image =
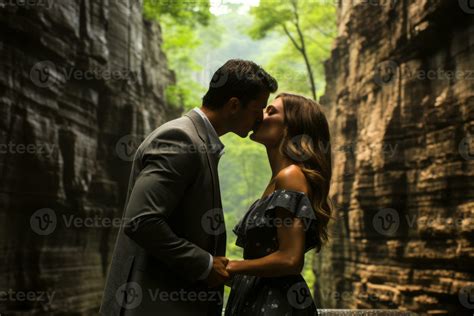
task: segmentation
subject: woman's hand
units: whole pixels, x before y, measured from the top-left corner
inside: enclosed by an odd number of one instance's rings
[[[234,277],[236,273],[235,272],[235,265],[236,261],[234,260],[230,260],[226,266],[226,272],[229,274],[230,278],[226,280],[226,281],[224,284],[230,287],[232,286],[232,284]]]
[[[236,262],[238,262],[234,260],[230,260],[226,266],[226,270],[232,278],[236,273]]]

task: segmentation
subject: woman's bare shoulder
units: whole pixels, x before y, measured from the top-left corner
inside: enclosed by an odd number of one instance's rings
[[[302,192],[308,194],[309,190],[309,185],[307,180],[302,170],[298,165],[293,164],[285,168],[280,171],[275,178],[275,188],[276,190],[280,189],[287,190]]]

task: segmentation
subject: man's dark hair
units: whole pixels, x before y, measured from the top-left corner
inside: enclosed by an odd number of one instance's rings
[[[278,84],[276,80],[257,64],[251,61],[236,59],[229,60],[215,72],[209,85],[209,89],[203,98],[203,105],[212,109],[217,109],[222,107],[230,98],[234,97],[238,98],[244,107],[252,100],[256,99],[263,92],[274,93],[278,88]]]

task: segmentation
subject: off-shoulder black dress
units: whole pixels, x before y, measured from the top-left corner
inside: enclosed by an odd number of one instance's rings
[[[317,311],[307,284],[301,275],[291,275],[280,277],[261,277],[238,274],[233,278],[231,290],[225,309],[225,316],[258,315],[272,316],[301,315],[317,315]],[[305,226],[305,252],[316,247],[316,217],[309,198],[302,192],[286,190],[276,190],[265,198],[255,201],[237,225],[232,230],[237,236],[236,245],[242,247],[244,259],[254,259],[266,256],[278,249],[277,231],[275,217],[275,209],[280,207],[289,211],[296,217],[301,219]]]

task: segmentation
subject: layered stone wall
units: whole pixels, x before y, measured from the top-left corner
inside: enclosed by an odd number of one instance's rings
[[[144,21],[139,0],[72,0],[58,1],[40,0],[35,1],[3,1],[0,10],[0,188],[0,294],[0,315],[22,311],[22,315],[32,314],[91,315],[98,311],[108,265],[122,213],[133,151],[142,137],[165,121],[179,115],[180,110],[167,106],[163,91],[174,79],[161,48],[161,31],[159,25]]]
[[[459,315],[474,310],[474,29],[474,9],[468,0],[427,0],[347,1],[339,3],[338,34],[331,57],[326,64],[327,88],[321,103],[326,106],[331,118],[334,152],[332,193],[337,206],[336,219],[331,228],[333,241],[315,258],[314,267],[317,280],[316,294],[323,308],[395,308],[433,315]]]

